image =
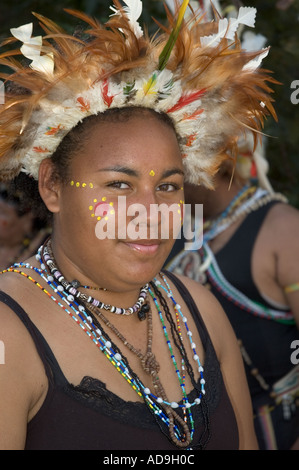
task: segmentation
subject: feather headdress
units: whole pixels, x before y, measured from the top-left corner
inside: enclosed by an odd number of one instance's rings
[[[189,1],[184,0],[174,16],[167,10],[169,27],[161,26],[160,33],[151,38],[143,32],[138,21],[142,8],[142,0],[126,0],[123,9],[118,0],[114,0],[113,14],[104,26],[83,13],[71,10],[66,11],[87,23],[89,39],[85,41],[66,33],[51,20],[35,14],[46,33],[45,37],[32,37],[32,24],[10,30],[13,36],[8,42],[19,40],[23,43],[22,48],[0,53],[0,64],[13,68],[13,74],[1,74],[0,78],[15,84],[20,90],[19,95],[6,90],[5,102],[0,108],[0,174],[2,179],[14,178],[21,170],[38,179],[39,164],[43,159],[51,156],[65,135],[79,122],[91,115],[105,112],[108,108],[130,106],[148,107],[168,114],[173,120],[180,142],[187,180],[193,183],[202,183],[212,188],[213,176],[221,163],[235,148],[236,136],[249,129],[254,133],[261,131],[265,117],[269,114],[275,115],[267,82],[273,81],[267,72],[259,69],[262,58],[268,53],[268,49],[252,53],[243,51],[236,34],[239,24],[254,26],[256,12],[254,8],[241,7],[237,17],[229,20],[218,17],[214,22],[206,23],[196,12],[184,23],[183,17]],[[31,61],[27,67],[15,57],[22,54]]]

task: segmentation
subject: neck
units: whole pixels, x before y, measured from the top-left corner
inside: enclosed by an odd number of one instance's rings
[[[85,294],[85,298],[92,297],[95,301],[94,306],[98,302],[109,305],[111,305],[125,309],[129,309],[133,306],[136,307],[136,301],[138,305],[141,298],[141,305],[142,305],[146,296],[146,290],[142,289],[145,286],[128,286],[121,288],[117,285],[115,289],[113,282],[101,281],[93,278],[80,271],[76,265],[68,259],[63,258],[62,262],[57,261],[55,250],[55,244],[52,252],[51,243],[47,243],[45,247],[42,251],[44,253],[43,257],[43,261],[49,271],[53,270],[52,275],[57,269],[63,278],[63,286],[68,285],[69,287],[65,289],[69,294],[73,295],[74,289],[79,293]]]

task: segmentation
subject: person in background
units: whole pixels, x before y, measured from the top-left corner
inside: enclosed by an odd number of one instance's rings
[[[235,163],[224,162],[215,178],[215,190],[208,190],[203,187],[185,184],[185,203],[203,204],[203,245],[198,251],[175,250],[167,260],[166,268],[175,273],[183,274],[205,285],[220,301],[235,331],[243,357],[255,415],[255,427],[260,449],[287,449],[299,447],[299,369],[296,350],[299,346],[299,268],[298,264],[299,250],[299,211],[289,205],[285,197],[273,191],[267,177],[268,165],[259,142],[254,150],[253,141],[248,134],[239,145],[240,150]]]
[[[24,193],[16,189],[13,183],[0,183],[0,269],[8,268],[16,262],[27,258],[34,254],[41,244],[49,235],[51,231],[48,220],[35,213],[34,208],[29,205],[24,206]]]

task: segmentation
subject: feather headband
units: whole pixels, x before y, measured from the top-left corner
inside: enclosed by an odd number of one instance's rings
[[[187,23],[182,20],[189,1],[184,0],[174,16],[166,9],[169,26],[160,26],[160,34],[150,37],[142,31],[138,20],[142,11],[142,0],[126,0],[123,8],[118,0],[114,0],[113,13],[105,25],[77,11],[67,10],[71,14],[87,23],[88,41],[69,35],[52,21],[35,13],[46,35],[42,37],[32,37],[32,23],[10,30],[13,36],[5,42],[10,43],[17,39],[23,43],[21,50],[15,49],[0,54],[0,63],[13,69],[12,75],[1,74],[0,78],[13,83],[21,90],[19,94],[6,92],[5,102],[0,108],[0,175],[2,180],[14,178],[21,170],[38,179],[39,166],[42,160],[52,155],[66,134],[84,118],[115,108],[139,106],[166,113],[171,117],[180,140],[181,150],[187,181],[213,187],[213,177],[222,161],[236,149],[236,137],[249,128],[255,135],[261,131],[265,117],[270,114],[275,115],[267,82],[273,82],[268,73],[259,68],[261,61],[268,54],[268,49],[250,53],[242,50],[236,33],[240,25],[254,26],[256,12],[255,8],[241,7],[236,18],[225,19],[216,14],[216,20],[208,23],[197,13],[193,12]],[[31,61],[28,68],[14,57],[21,54]]]

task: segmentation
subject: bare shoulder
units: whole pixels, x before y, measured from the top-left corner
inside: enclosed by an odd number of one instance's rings
[[[20,299],[19,295],[14,295],[20,286],[24,285],[24,289],[27,286],[19,279],[20,285],[18,285],[17,280],[10,277],[3,276],[0,285],[0,291],[2,291],[2,301],[0,301],[0,338],[5,347],[5,367],[0,370],[8,376],[13,376],[13,380],[22,383],[22,390],[24,385],[31,380],[34,374],[35,366],[39,372],[44,369],[39,367],[41,361],[30,333],[23,322],[19,317],[15,311],[15,304],[11,303],[11,299],[17,303]]]
[[[227,351],[227,346],[237,344],[235,336],[230,323],[222,307],[214,295],[205,287],[196,281],[181,275],[175,274],[178,279],[182,282],[191,295],[199,311],[211,338],[219,360],[225,355],[225,351]]]
[[[25,441],[27,422],[40,399],[46,393],[47,383],[43,366],[36,349],[33,341],[27,329],[8,303],[6,296],[0,303],[0,339],[2,347],[2,360],[0,366],[0,449],[23,449]],[[1,275],[0,290],[7,292],[12,298],[16,289],[16,283],[20,282],[10,276]]]
[[[294,234],[293,230],[299,230],[299,210],[288,204],[282,203],[278,203],[273,206],[268,213],[264,226],[264,230],[270,232],[275,233],[275,238],[278,236],[283,236],[288,238]],[[295,233],[298,234],[298,232]]]

